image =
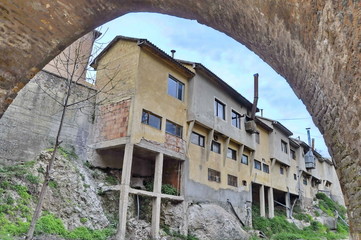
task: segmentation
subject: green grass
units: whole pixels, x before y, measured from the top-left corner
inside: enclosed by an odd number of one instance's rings
[[[288,222],[285,216],[276,214],[276,216],[272,219],[265,218],[260,216],[259,211],[259,207],[254,205],[252,208],[252,213],[253,225],[254,229],[262,231],[265,235],[271,239],[278,240],[295,240],[299,239],[310,240],[319,240],[320,238],[333,239],[340,239],[347,238],[348,232],[342,224],[338,224],[337,232],[330,232],[327,227],[318,222],[311,220],[308,214],[297,213],[300,218],[309,220],[311,224],[303,229],[298,229],[295,224]],[[257,239],[257,237],[253,237],[253,239]]]

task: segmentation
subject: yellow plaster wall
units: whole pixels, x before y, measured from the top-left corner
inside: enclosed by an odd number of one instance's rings
[[[262,170],[255,169],[253,163],[252,164],[253,169],[252,174],[252,181],[261,184],[268,186],[272,185],[271,184],[270,179],[270,175],[272,174],[271,170],[271,166],[269,148],[269,136],[268,131],[260,127],[258,127],[260,141],[259,145],[257,142],[256,144],[255,159],[261,162],[262,166]],[[269,174],[263,172],[263,163],[267,164],[269,166],[270,172]]]
[[[99,61],[97,69],[97,74],[96,87],[101,91],[96,100],[102,104],[113,102],[118,102],[126,98],[132,97],[135,92],[135,83],[138,69],[140,49],[135,42],[120,40],[111,48],[109,50]]]
[[[137,77],[136,92],[137,92],[134,107],[134,116],[132,141],[138,142],[143,138],[162,143],[165,141],[165,133],[166,119],[167,119],[183,127],[183,139],[185,139],[186,129],[187,105],[188,83],[188,79],[178,72],[170,65],[159,59],[160,58],[147,51],[142,49],[140,53],[138,73]],[[168,95],[167,91],[168,87],[168,78],[169,74],[171,75],[184,84],[184,89],[185,89],[183,101]],[[162,123],[161,130],[156,129],[145,124],[140,123],[143,109],[147,110],[161,117],[162,117]]]

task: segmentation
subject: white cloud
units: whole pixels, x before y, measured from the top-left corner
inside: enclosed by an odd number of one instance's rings
[[[126,15],[106,24],[109,29],[107,38],[109,42],[116,35],[122,35],[134,37],[146,38],[163,50],[169,53],[171,49],[177,50],[175,57],[191,61],[200,62],[233,87],[252,102],[253,96],[253,73],[260,73],[260,78],[259,91],[260,97],[258,106],[263,109],[266,117],[277,119],[296,119],[294,120],[287,120],[279,121],[294,132],[295,137],[300,136],[302,140],[307,141],[306,131],[306,127],[312,127],[312,134],[316,139],[316,148],[320,150],[325,156],[329,156],[328,152],[323,140],[322,136],[312,122],[311,118],[301,101],[296,97],[286,81],[261,59],[255,54],[239,43],[224,34],[206,26],[199,24],[195,21],[178,18],[160,14],[146,13],[135,13]],[[308,118],[298,120],[296,118]]]

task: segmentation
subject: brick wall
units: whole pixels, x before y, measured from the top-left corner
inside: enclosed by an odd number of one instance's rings
[[[95,142],[110,140],[127,136],[128,125],[129,119],[129,112],[131,100],[124,100],[119,102],[101,106],[100,105],[97,117],[96,130],[96,137]]]
[[[183,154],[185,153],[185,146],[184,142],[186,142],[182,139],[177,137],[166,133],[164,146],[168,149],[173,151],[176,152]]]

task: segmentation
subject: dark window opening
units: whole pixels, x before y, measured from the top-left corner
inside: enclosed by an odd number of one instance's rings
[[[241,163],[248,165],[248,156],[243,154],[241,159]]]
[[[150,111],[143,110],[142,115],[142,123],[153,127],[159,129],[161,129],[161,117],[155,115],[149,112]]]
[[[263,172],[268,173],[269,173],[269,165],[263,163]]]
[[[214,181],[220,183],[221,181],[221,179],[220,172],[209,168],[208,171],[208,180],[210,181]]]
[[[238,187],[238,183],[236,182],[238,182],[237,177],[232,175],[228,175],[228,185],[236,187]]]
[[[260,170],[261,170],[261,162],[257,160],[254,160],[254,168]]]
[[[215,113],[215,117],[216,116],[224,120],[225,120],[225,104],[224,104],[218,100],[216,98],[214,106]]]

